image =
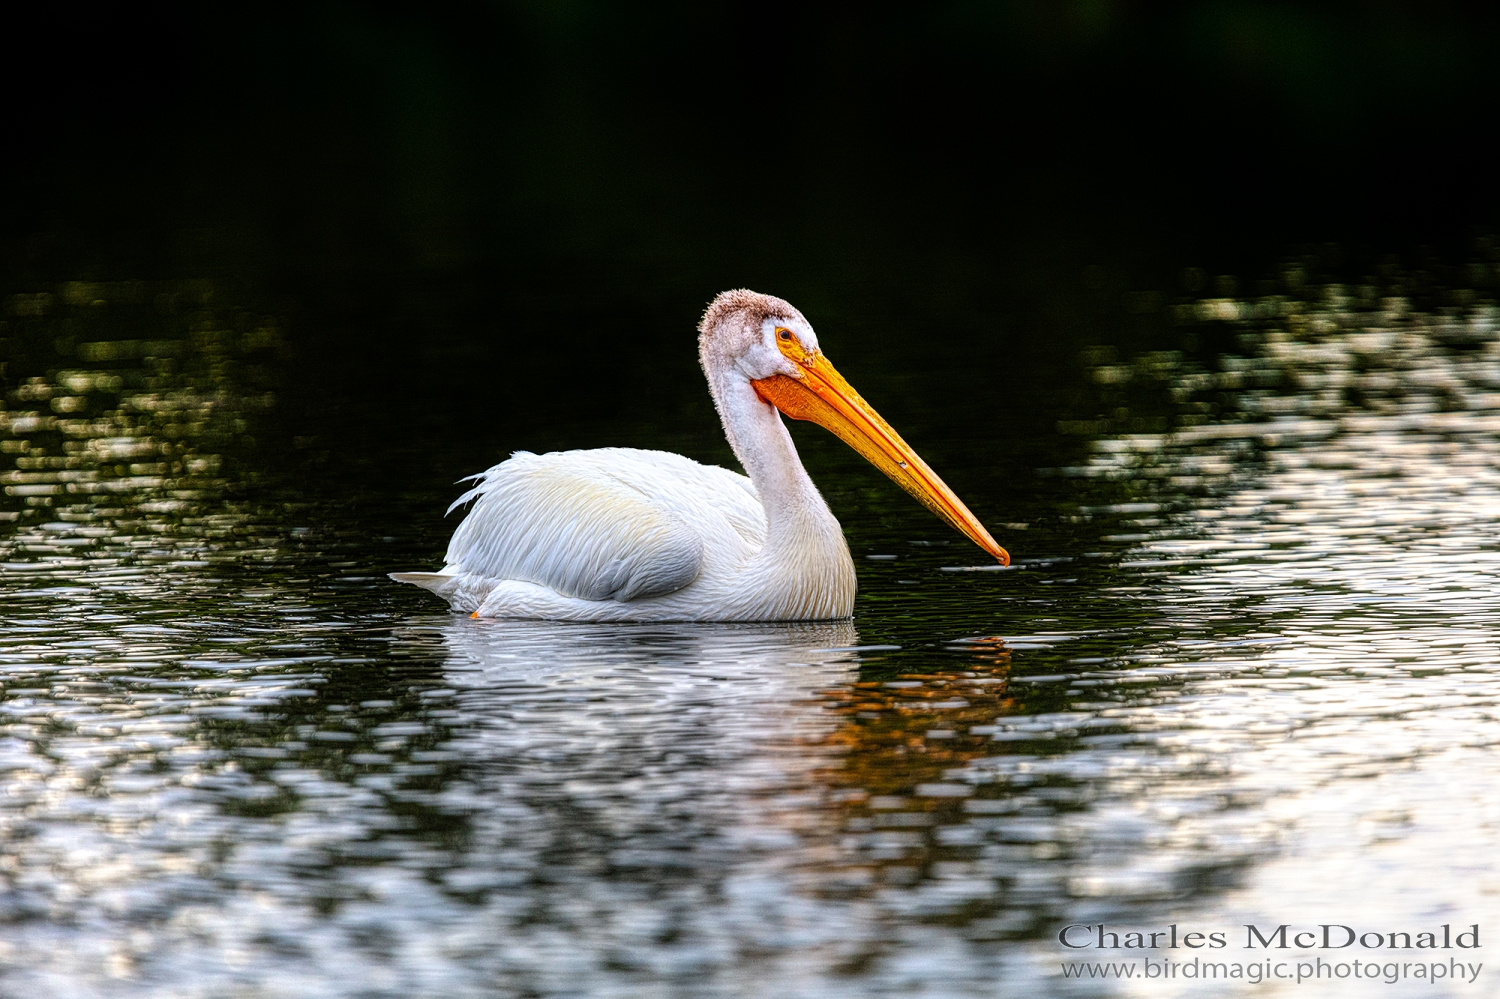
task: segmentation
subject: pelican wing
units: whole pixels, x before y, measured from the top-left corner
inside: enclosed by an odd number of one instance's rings
[[[696,580],[703,564],[705,539],[731,532],[741,543],[759,545],[764,539],[764,514],[746,477],[668,453],[623,449],[604,449],[535,455],[523,451],[475,477],[480,481],[454,504],[475,503],[453,536],[446,557],[445,574],[467,574],[494,580],[526,580],[581,599],[625,601],[675,592]]]

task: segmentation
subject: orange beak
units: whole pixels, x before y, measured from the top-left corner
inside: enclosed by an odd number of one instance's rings
[[[1011,559],[963,503],[870,405],[863,400],[820,351],[807,352],[793,334],[777,329],[777,343],[784,355],[798,364],[799,378],[777,375],[751,382],[760,397],[794,420],[811,420],[832,432],[927,507],[1006,566]]]

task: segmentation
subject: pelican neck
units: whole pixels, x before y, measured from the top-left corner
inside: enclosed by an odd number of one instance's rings
[[[830,530],[842,540],[842,533],[826,502],[801,463],[797,451],[780,413],[757,394],[748,380],[737,372],[727,372],[709,380],[730,446],[754,485],[767,515],[767,548],[777,547],[795,537],[803,544],[809,528]]]

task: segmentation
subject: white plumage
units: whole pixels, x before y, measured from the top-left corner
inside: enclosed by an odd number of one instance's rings
[[[836,619],[850,616],[857,583],[841,528],[803,468],[776,406],[766,400],[809,376],[822,361],[815,334],[800,313],[782,300],[743,291],[718,296],[701,323],[700,354],[727,436],[748,476],[665,452],[615,448],[534,455],[524,451],[474,477],[479,482],[451,506],[474,504],[453,535],[440,573],[393,573],[391,578],[427,588],[474,616],[585,621],[753,621]],[[886,472],[932,506],[924,491],[901,480],[909,464],[926,469],[914,455],[894,452]],[[885,429],[865,432],[906,446],[840,379],[845,391]],[[849,440],[847,428],[812,413],[813,417]],[[783,408],[798,410],[802,400],[789,397]],[[862,439],[853,441],[869,457]]]
[[[546,585],[564,595],[594,601],[626,601],[676,592],[698,578],[704,564],[706,539],[721,539],[709,556],[744,560],[764,543],[766,527],[763,511],[748,477],[664,452],[611,448],[539,455],[522,452],[476,477],[481,481],[453,505],[481,500],[453,536],[446,560],[491,578],[524,580]]]
[[[843,573],[812,572],[801,586],[769,588],[755,585],[768,530],[765,511],[749,477],[667,452],[607,448],[536,455],[522,452],[478,475],[479,483],[453,505],[475,504],[450,541],[442,573],[396,573],[396,579],[424,586],[447,598],[454,608],[487,617],[521,617],[590,621],[755,620],[823,619],[848,616],[854,588],[853,565],[844,549]]]
[[[848,617],[855,588],[854,568],[841,535],[825,534],[824,542],[838,541],[833,556],[795,572],[759,557],[766,547],[768,523],[764,508],[749,477],[667,452],[610,448],[538,455],[521,452],[476,477],[481,481],[454,504],[475,503],[449,544],[442,573],[397,573],[394,578],[424,586],[448,599],[453,608],[486,617],[544,618],[584,621],[795,620]]]

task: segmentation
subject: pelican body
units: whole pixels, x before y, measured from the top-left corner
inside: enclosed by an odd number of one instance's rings
[[[726,436],[746,475],[665,452],[615,448],[535,454],[520,452],[475,477],[476,483],[449,508],[474,503],[451,539],[441,572],[391,573],[393,579],[427,588],[474,617],[597,621],[774,621],[839,619],[851,616],[856,589],[854,566],[840,526],[803,467],[781,415],[818,422],[856,449],[866,459],[1003,564],[1010,558],[959,499],[827,362],[811,326],[798,310],[780,298],[739,290],[721,293],[709,306],[699,326],[700,359]]]

